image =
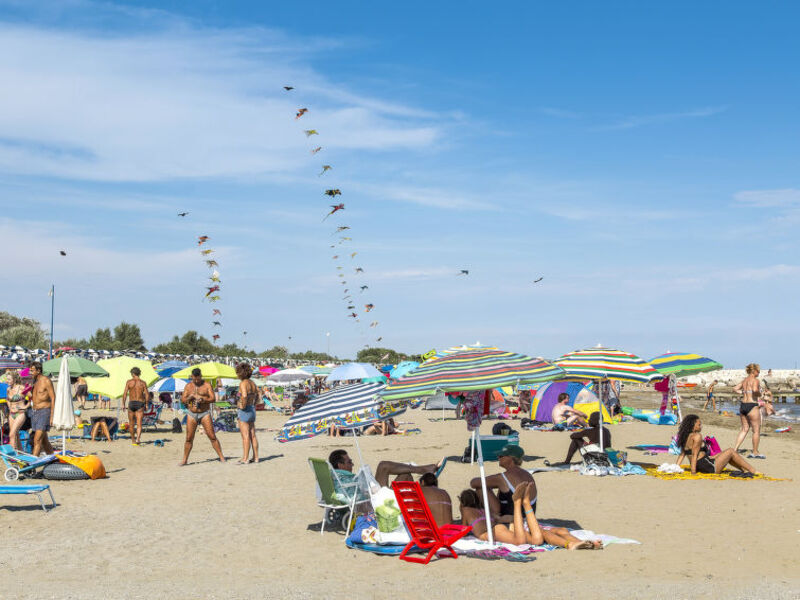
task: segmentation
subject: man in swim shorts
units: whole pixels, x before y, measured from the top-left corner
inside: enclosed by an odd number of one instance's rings
[[[32,403],[33,413],[31,419],[32,429],[34,433],[33,454],[38,457],[43,450],[47,454],[53,454],[54,452],[47,433],[52,425],[52,408],[55,397],[55,392],[51,381],[48,376],[43,375],[41,362],[36,361],[30,364],[30,374],[34,380],[34,384],[32,392]]]
[[[222,452],[220,443],[215,434],[211,414],[211,404],[216,403],[216,396],[214,390],[208,382],[203,380],[200,368],[194,368],[191,373],[191,382],[186,385],[182,397],[183,403],[187,405],[188,409],[186,425],[186,437],[183,460],[179,466],[186,465],[193,446],[193,441],[198,425],[201,424],[214,449],[219,457],[220,462],[227,462]]]
[[[149,400],[149,392],[144,381],[140,379],[141,371],[138,367],[133,367],[130,371],[132,378],[127,381],[123,394],[122,401],[124,409],[128,400],[128,416],[129,430],[131,441],[134,445],[139,445],[142,429],[142,423],[144,412]]]
[[[563,392],[558,395],[558,401],[552,411],[552,421],[554,425],[564,425],[569,426],[574,424],[583,427],[587,427],[586,414],[567,405],[570,397],[568,393]]]

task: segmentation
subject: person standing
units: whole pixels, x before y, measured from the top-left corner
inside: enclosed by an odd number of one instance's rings
[[[128,420],[128,426],[132,444],[139,446],[142,430],[142,424],[144,412],[148,402],[149,396],[149,392],[145,383],[140,377],[141,371],[139,367],[133,367],[130,371],[132,378],[127,381],[123,394],[122,401],[124,410],[127,400]]]
[[[702,410],[706,410],[710,401],[712,404],[712,410],[715,411],[717,410],[716,405],[716,400],[714,396],[714,388],[718,382],[717,380],[713,380],[711,384],[708,386],[707,393],[707,398]]]
[[[30,366],[30,373],[34,382],[32,393],[32,405],[33,411],[31,419],[32,429],[34,433],[33,448],[33,454],[38,457],[43,450],[47,454],[53,454],[54,452],[47,433],[52,425],[53,416],[52,411],[55,395],[52,380],[43,374],[41,361],[34,361]]]
[[[186,437],[183,460],[179,466],[186,465],[193,446],[193,441],[198,425],[202,424],[204,430],[219,458],[220,462],[226,462],[219,442],[215,434],[210,412],[211,404],[216,403],[216,396],[214,390],[208,382],[203,380],[200,368],[194,368],[191,373],[191,380],[184,389],[182,397],[182,402],[187,405],[188,409],[186,425]]]
[[[6,375],[7,386],[7,401],[9,409],[9,434],[10,442],[14,450],[21,451],[19,433],[26,420],[26,411],[30,403],[25,397],[25,389],[18,371],[8,371]]]
[[[243,455],[238,464],[246,464],[251,462],[258,463],[258,442],[255,431],[255,421],[256,415],[255,404],[259,397],[258,389],[251,379],[252,367],[246,363],[241,363],[236,366],[236,375],[240,379],[237,417],[239,421],[239,429],[242,437],[243,449]],[[249,460],[251,448],[253,453],[253,459]]]
[[[85,404],[88,398],[88,385],[86,380],[83,376],[79,376],[77,379],[76,396],[79,403],[79,407],[81,410],[85,409]]]
[[[753,449],[747,458],[763,459],[767,457],[759,453],[760,432],[761,424],[761,413],[759,404],[761,400],[760,382],[758,378],[760,374],[760,366],[754,362],[746,366],[746,378],[733,389],[743,394],[739,412],[741,423],[741,429],[737,437],[734,448],[737,452],[747,435],[748,431],[752,428],[752,437]]]

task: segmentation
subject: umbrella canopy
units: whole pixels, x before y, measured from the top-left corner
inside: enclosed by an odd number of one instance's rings
[[[189,363],[183,361],[171,360],[172,361],[167,361],[156,366],[155,368],[160,377],[168,377],[189,366]]]
[[[20,369],[24,366],[17,361],[7,358],[0,358],[0,370],[7,369]]]
[[[421,365],[411,373],[388,385],[381,394],[384,399],[411,398],[434,395],[438,390],[451,391],[485,390],[510,385],[527,384],[560,379],[565,374],[562,369],[542,359],[500,350],[475,350],[461,352],[448,356],[431,360]]]
[[[131,378],[130,371],[133,367],[138,367],[141,371],[141,378],[148,386],[159,378],[150,361],[123,356],[99,360],[97,364],[108,372],[108,377],[87,377],[88,392],[112,398],[122,398],[126,382]]]
[[[723,365],[711,359],[698,354],[690,353],[670,352],[654,358],[649,361],[652,366],[661,373],[665,375],[674,375],[677,377],[682,377],[722,369]]]
[[[148,388],[153,392],[158,393],[164,392],[173,393],[182,393],[189,380],[183,379],[178,379],[170,377],[164,377]]]
[[[285,369],[272,374],[267,377],[267,383],[281,385],[286,385],[294,383],[298,383],[309,379],[313,376],[305,371],[298,369]]]
[[[300,366],[299,369],[304,371],[313,375],[319,375],[328,374],[332,371],[332,367],[328,367],[313,365]]]
[[[391,379],[398,379],[406,375],[418,367],[420,363],[413,361],[405,361],[398,364],[390,370],[389,375]]]
[[[347,363],[337,367],[332,370],[326,379],[328,382],[352,380],[362,380],[366,378],[377,377],[381,376],[380,371],[373,366],[367,363]]]
[[[44,374],[50,376],[61,375],[62,363],[66,360],[69,371],[69,377],[103,377],[108,375],[108,371],[96,363],[86,359],[76,356],[68,355],[70,356],[61,357],[50,360],[44,362],[42,366]]]
[[[277,368],[269,366],[262,366],[258,368],[258,372],[263,376],[268,376],[274,373],[280,371]]]
[[[379,383],[357,383],[342,386],[312,399],[298,409],[286,423],[278,436],[278,440],[282,442],[302,439],[326,432],[331,425],[344,428],[368,425],[394,416],[405,411],[405,402],[385,401],[377,395],[385,386]]]
[[[53,408],[52,424],[55,429],[63,432],[62,437],[62,455],[66,450],[66,432],[72,429],[75,424],[75,419],[68,361],[62,361],[57,383],[55,397],[55,402]]]
[[[221,377],[230,378],[236,378],[236,373],[234,368],[225,364],[217,362],[206,362],[190,366],[172,374],[172,377],[176,378],[185,379],[191,377],[191,372],[196,368],[200,369],[204,380],[215,380]]]
[[[461,352],[479,350],[498,350],[498,348],[493,346],[485,346],[478,343],[470,345],[453,346],[443,350],[435,351],[434,356],[430,360],[449,356]]]
[[[567,376],[560,379],[586,380],[593,379],[611,379],[629,383],[647,383],[664,377],[653,366],[636,355],[620,350],[600,347],[578,350],[565,354],[554,362],[565,371]]]

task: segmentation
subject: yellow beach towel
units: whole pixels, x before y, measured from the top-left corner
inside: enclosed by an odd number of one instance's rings
[[[696,479],[717,480],[737,480],[744,481],[757,479],[771,481],[790,481],[787,479],[775,478],[762,475],[757,475],[745,478],[733,476],[731,471],[724,471],[718,474],[712,474],[700,473],[692,474],[689,466],[683,465],[684,473],[659,473],[656,466],[645,468],[647,474],[663,480],[692,480]]]

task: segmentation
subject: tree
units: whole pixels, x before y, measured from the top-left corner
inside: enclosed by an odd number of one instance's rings
[[[114,350],[114,340],[110,328],[98,328],[89,340],[89,347],[95,350]]]
[[[358,362],[362,362],[386,364],[394,364],[408,359],[408,356],[391,349],[385,348],[374,347],[372,348],[366,348],[359,351],[356,358]]]
[[[292,353],[289,357],[293,359],[311,362],[329,362],[335,358],[326,353],[311,351],[313,350],[308,350],[301,353]]]
[[[163,353],[171,353],[188,355],[191,354],[217,354],[217,349],[208,339],[200,335],[197,331],[191,330],[184,333],[182,337],[175,336],[168,342],[163,343],[153,347],[153,351]]]
[[[281,358],[285,359],[289,357],[289,353],[287,347],[277,345],[272,348],[264,351],[259,354],[259,356],[267,358]]]
[[[46,333],[42,328],[39,322],[33,319],[22,317],[17,317],[7,312],[0,311],[0,344],[8,346],[19,345],[28,348],[45,348],[48,344],[48,337]]]
[[[113,343],[116,350],[124,350],[145,351],[146,349],[141,334],[139,326],[135,324],[131,324],[123,321],[114,328]]]

